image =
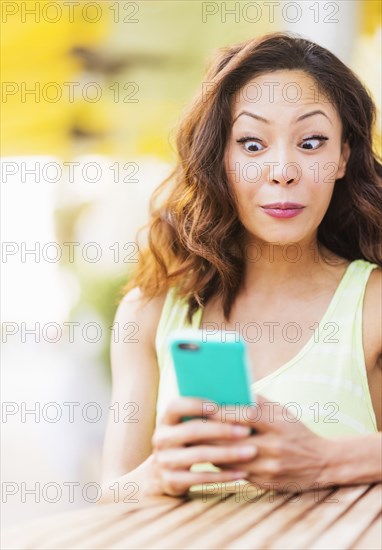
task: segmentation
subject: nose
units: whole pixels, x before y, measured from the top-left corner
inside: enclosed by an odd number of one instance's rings
[[[282,163],[278,162],[274,162],[270,167],[269,174],[269,182],[273,183],[285,185],[289,185],[297,183],[299,181],[301,174],[301,169],[299,165],[295,162]]]

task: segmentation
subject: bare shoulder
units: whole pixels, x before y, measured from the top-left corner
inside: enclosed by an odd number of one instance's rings
[[[143,295],[139,287],[135,287],[124,296],[119,305],[115,317],[115,322],[126,323],[136,323],[139,328],[140,334],[151,347],[155,350],[155,337],[159,321],[163,307],[167,292],[163,292],[159,295],[150,299]]]
[[[366,286],[364,299],[363,316],[365,347],[367,353],[376,363],[382,354],[382,333],[381,329],[382,323],[382,268],[376,268],[371,272]]]

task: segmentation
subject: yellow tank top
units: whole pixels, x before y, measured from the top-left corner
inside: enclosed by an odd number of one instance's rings
[[[268,376],[254,382],[251,389],[255,398],[257,392],[272,401],[277,402],[290,408],[291,412],[307,425],[311,430],[324,437],[334,437],[344,435],[373,433],[378,431],[368,384],[362,340],[362,311],[364,294],[369,275],[378,265],[358,258],[350,263],[337,288],[326,311],[310,339],[294,357]],[[196,311],[190,324],[186,319],[187,305],[186,301],[175,297],[175,289],[171,288],[167,293],[158,325],[156,337],[156,348],[160,378],[157,403],[157,420],[169,400],[179,395],[173,366],[167,343],[167,339],[172,330],[183,328],[199,329],[202,316],[201,307]]]

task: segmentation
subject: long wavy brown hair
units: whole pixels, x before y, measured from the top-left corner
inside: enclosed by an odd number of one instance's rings
[[[233,95],[256,76],[278,70],[303,70],[314,79],[318,87],[334,104],[342,122],[342,140],[350,142],[351,152],[345,176],[336,181],[330,205],[318,229],[317,238],[319,248],[325,247],[335,254],[348,260],[363,259],[382,266],[382,170],[381,157],[373,149],[373,134],[376,117],[376,109],[370,94],[354,73],[330,51],[294,33],[277,32],[218,49],[216,55],[208,61],[201,89],[185,112],[176,134],[178,160],[174,169],[153,193],[149,205],[150,220],[136,234],[148,228],[147,243],[139,253],[138,261],[127,283],[122,289],[122,295],[137,286],[148,300],[172,287],[176,287],[177,296],[188,301],[187,317],[189,322],[198,307],[203,307],[216,294],[222,299],[224,317],[228,321],[233,302],[241,286],[245,263],[244,237],[245,230],[238,216],[233,195],[227,180],[223,158],[232,122],[231,101]]]

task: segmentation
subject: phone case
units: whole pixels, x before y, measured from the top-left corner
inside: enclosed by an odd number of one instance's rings
[[[251,374],[248,353],[244,342],[237,333],[221,331],[211,335],[206,335],[205,331],[194,329],[185,329],[177,331],[173,331],[169,338],[169,343],[179,389],[179,393],[183,396],[204,398],[215,402],[221,405],[246,405],[255,403],[251,394]],[[192,349],[186,349],[179,346],[185,344]]]

